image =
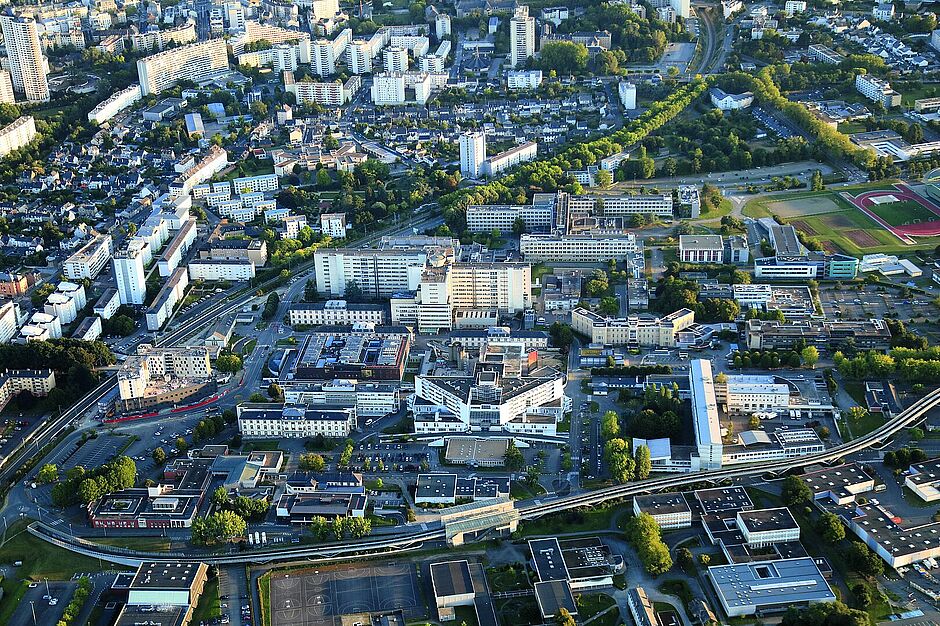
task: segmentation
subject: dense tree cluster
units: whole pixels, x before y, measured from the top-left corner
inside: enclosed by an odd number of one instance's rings
[[[137,476],[137,469],[134,460],[127,456],[122,456],[94,470],[86,470],[80,466],[68,471],[64,480],[55,484],[52,490],[52,501],[56,506],[65,507],[79,502],[86,504],[105,495],[133,487]]]
[[[217,511],[223,511],[227,510],[233,512],[243,519],[260,522],[264,520],[270,508],[270,502],[266,499],[255,499],[240,495],[232,498],[224,486],[220,486],[213,492],[211,500]]]
[[[888,354],[872,351],[861,353],[852,358],[848,358],[841,352],[836,352],[833,356],[834,364],[842,375],[852,379],[897,377],[908,382],[927,382],[940,378],[940,347],[931,347],[920,350],[900,347],[891,349]]]
[[[804,609],[790,608],[784,616],[781,622],[781,626],[869,626],[870,622],[868,614],[862,611],[851,608],[840,602],[822,603],[813,604]]]
[[[886,466],[901,470],[906,470],[912,463],[920,463],[926,460],[927,456],[925,452],[918,448],[912,448],[904,447],[894,451],[886,451],[883,458],[883,462]]]
[[[90,595],[93,590],[93,586],[90,580],[87,576],[82,576],[78,581],[77,586],[68,605],[66,606],[62,616],[56,623],[56,626],[72,626],[76,624],[84,606]]]
[[[650,63],[661,57],[669,41],[689,40],[681,24],[667,24],[656,19],[643,19],[624,5],[595,4],[587,7],[582,15],[562,22],[557,30],[562,33],[581,31],[599,31],[608,30],[611,34],[611,47],[613,51],[622,50],[627,57],[623,60],[631,62]]]
[[[308,528],[317,541],[323,541],[331,537],[339,542],[347,536],[353,539],[358,539],[370,535],[372,530],[371,520],[367,518],[343,517],[336,517],[331,521],[319,516],[311,518]]]
[[[672,560],[667,546],[662,540],[660,528],[654,518],[649,513],[641,513],[628,521],[626,532],[627,538],[636,550],[646,572],[654,577],[667,572],[672,566]]]
[[[486,184],[460,190],[442,197],[441,202],[447,224],[453,232],[463,232],[466,227],[466,207],[471,204],[526,204],[529,191],[552,192],[561,189],[579,191],[580,187],[566,176],[565,171],[582,169],[635,144],[666,124],[706,91],[708,84],[705,80],[696,80],[677,88],[674,92],[655,102],[638,118],[623,128],[606,137],[574,145],[564,150],[557,156],[524,164],[509,174]]]
[[[732,367],[735,369],[749,369],[753,368],[770,369],[776,369],[782,367],[788,367],[795,368],[800,366],[802,362],[800,353],[794,350],[779,352],[775,350],[760,351],[756,349],[747,351],[734,351],[732,355]]]
[[[209,546],[230,541],[235,538],[244,536],[247,526],[244,519],[231,510],[221,510],[204,517],[199,517],[193,520],[191,527],[191,542],[196,545]]]

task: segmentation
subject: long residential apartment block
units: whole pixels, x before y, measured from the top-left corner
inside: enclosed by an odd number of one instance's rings
[[[245,439],[311,438],[320,435],[334,440],[348,436],[355,425],[355,413],[347,409],[331,409],[311,408],[304,405],[279,405],[243,403],[237,406],[238,430]]]
[[[228,69],[228,59],[225,41],[221,39],[211,39],[206,41],[187,44],[179,47],[166,50],[137,61],[137,66],[142,95],[158,94],[162,91],[173,87],[182,79],[195,81],[206,77],[215,72]]]
[[[63,273],[71,280],[95,279],[111,259],[113,252],[113,243],[110,235],[99,235],[84,245],[67,259],[63,265]]]
[[[0,156],[5,156],[29,144],[36,136],[35,119],[31,116],[22,116],[0,130]]]

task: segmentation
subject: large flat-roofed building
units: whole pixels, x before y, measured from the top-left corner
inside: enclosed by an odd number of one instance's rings
[[[888,109],[901,105],[901,94],[892,88],[889,82],[874,76],[859,73],[856,77],[855,84],[857,91],[867,98],[881,104]]]
[[[160,329],[173,312],[177,304],[182,301],[189,283],[188,274],[186,267],[176,267],[154,299],[146,313],[147,330],[156,331]]]
[[[445,447],[445,461],[450,464],[459,465],[466,465],[476,467],[503,467],[505,458],[511,439],[498,437],[447,437]]]
[[[727,375],[725,382],[715,384],[717,402],[726,406],[727,413],[736,415],[785,409],[789,406],[790,394],[790,388],[788,384],[779,381],[774,376],[754,375]]]
[[[256,264],[249,259],[233,259],[193,259],[188,263],[187,268],[190,280],[195,281],[202,280],[212,282],[221,281],[238,282],[250,280],[256,276]]]
[[[676,347],[678,333],[694,325],[694,312],[689,309],[682,309],[661,317],[649,315],[631,315],[626,318],[610,318],[580,307],[573,310],[571,326],[577,332],[590,338],[590,342],[605,345],[622,345],[636,347]]]
[[[932,502],[940,499],[940,458],[920,463],[910,465],[909,472],[905,479],[905,486],[912,490],[917,496],[926,502]]]
[[[63,265],[63,274],[71,280],[95,279],[108,263],[113,253],[113,243],[110,235],[99,235],[85,244],[67,259]]]
[[[855,503],[848,508],[837,511],[847,520],[849,528],[890,566],[895,569],[928,559],[940,557],[940,522],[929,522],[925,524],[902,526],[901,518],[877,500],[869,500],[866,504]]]
[[[0,156],[5,156],[16,150],[26,146],[37,137],[34,116],[22,116],[0,129]]]
[[[455,260],[460,248],[459,241],[450,238],[417,236],[408,238],[384,238],[376,248],[321,248],[314,253],[315,276],[318,293],[336,296],[344,296],[347,290],[354,288],[370,298],[385,298],[400,292],[417,290],[421,275],[430,258],[433,265],[439,266]]]
[[[692,403],[692,417],[696,443],[696,447],[701,469],[713,469],[720,468],[722,463],[723,447],[719,423],[718,406],[710,361],[702,359],[695,359],[690,362],[690,384]]]
[[[691,527],[692,517],[691,509],[681,493],[664,493],[634,497],[633,509],[635,514],[646,513],[650,514],[661,528],[665,530]]]
[[[292,304],[288,310],[290,325],[295,326],[348,325],[362,323],[369,323],[379,325],[387,322],[386,307],[379,305],[348,303],[344,300],[332,300],[324,302]]]
[[[698,264],[722,264],[724,257],[724,239],[719,235],[680,235],[679,246],[679,256],[680,262]]]
[[[537,155],[538,143],[531,141],[527,141],[506,151],[488,158],[482,163],[482,174],[488,177],[492,177],[519,164],[535,159]]]
[[[214,73],[228,68],[228,58],[225,41],[221,39],[211,39],[206,41],[190,43],[149,56],[137,61],[137,66],[142,96],[158,94],[162,91],[173,87],[181,80],[197,81]]]
[[[451,344],[459,342],[463,347],[469,350],[478,350],[487,345],[522,345],[527,350],[547,349],[549,337],[545,331],[512,330],[507,327],[497,326],[482,330],[455,330],[450,333]]]
[[[239,431],[244,439],[312,438],[321,435],[327,438],[346,438],[355,426],[355,413],[348,409],[325,409],[313,408],[302,405],[243,403],[237,406],[237,415]]]
[[[539,582],[558,581],[567,581],[572,590],[580,591],[608,587],[613,584],[613,575],[624,568],[622,557],[613,554],[608,546],[595,536],[575,539],[561,540],[554,538],[533,539],[528,542],[532,558],[532,564]]]
[[[801,558],[716,566],[708,568],[707,575],[726,614],[730,617],[736,617],[785,611],[789,608],[824,602],[833,602],[837,599],[813,559],[805,556]]]
[[[748,320],[746,330],[748,348],[765,350],[793,349],[796,345],[804,343],[828,352],[838,350],[841,345],[850,340],[857,349],[885,350],[891,348],[891,333],[884,319],[824,321],[820,320],[802,320],[793,322],[768,321],[753,319]]]
[[[566,581],[551,580],[553,581],[538,582],[534,584],[534,592],[537,604],[541,615],[544,620],[551,620],[560,614],[561,609],[567,610],[569,615],[576,616],[578,611],[576,602],[570,587]]]
[[[814,501],[828,500],[838,505],[853,504],[859,494],[875,491],[875,480],[857,463],[850,463],[803,474],[801,478],[809,487],[813,493]]]
[[[517,224],[524,226],[525,232],[549,232],[554,224],[554,212],[552,204],[534,204],[530,205],[471,205],[467,207],[467,227],[472,232],[490,232],[496,229],[507,234],[513,232]]]
[[[128,591],[128,605],[167,606],[178,606],[195,607],[207,579],[208,569],[206,563],[194,562],[166,563],[145,562],[140,565]]]
[[[800,536],[800,528],[787,507],[770,509],[759,509],[737,512],[736,524],[742,533],[747,544],[753,547],[761,547],[783,542],[798,541]]]
[[[525,234],[520,237],[520,251],[526,261],[532,262],[553,261],[584,262],[591,263],[621,258],[634,253],[638,250],[636,238],[632,232],[621,236],[603,235],[535,235]]]
[[[284,393],[285,402],[289,404],[304,404],[318,407],[352,409],[357,417],[370,416],[383,416],[398,411],[400,404],[399,386],[395,382],[383,383],[363,382],[347,379],[337,379],[329,381],[291,381],[285,376],[278,379]]]
[[[557,370],[545,367],[530,371],[525,375],[505,374],[496,369],[478,366],[471,375],[453,376],[416,376],[415,391],[411,405],[414,415],[415,433],[483,431],[488,430],[501,430],[512,433],[554,435],[559,421],[570,402],[564,394],[565,375]]]
[[[368,505],[368,498],[366,494],[343,492],[337,492],[317,491],[308,493],[284,494],[279,498],[275,506],[276,516],[292,524],[303,525],[313,522],[316,517],[330,519],[353,517],[364,519]]]
[[[349,326],[320,326],[309,332],[300,345],[291,355],[287,371],[288,380],[303,381],[307,380],[364,379],[379,381],[401,381],[411,345],[412,336],[407,328],[396,326],[376,326],[369,323]]]
[[[642,587],[628,589],[627,600],[628,606],[636,626],[659,626],[660,622],[655,611],[655,606]]]
[[[754,509],[753,503],[746,490],[739,486],[731,486],[693,491],[696,511],[703,515],[716,515],[724,519],[735,519],[737,512]]]
[[[462,477],[455,474],[435,473],[433,474],[419,474],[417,479],[415,493],[415,503],[419,505],[424,504],[453,505],[459,502],[474,502],[508,497],[510,490],[510,480],[508,476],[501,477],[480,475],[472,477]]]
[[[498,621],[483,567],[480,563],[471,563],[465,560],[432,563],[429,569],[438,617],[442,621],[454,618],[454,608],[459,607],[473,607],[477,623],[481,626],[498,626]]]

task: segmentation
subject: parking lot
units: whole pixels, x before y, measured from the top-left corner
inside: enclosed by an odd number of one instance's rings
[[[31,583],[11,618],[10,624],[27,626],[32,624],[45,625],[54,625],[59,621],[77,585],[73,582],[48,582],[48,594],[45,583]],[[50,605],[50,599],[45,596],[50,596],[55,599],[55,604]]]
[[[114,458],[122,448],[128,444],[128,437],[115,435],[101,435],[96,438],[88,440],[82,445],[70,456],[63,455],[58,464],[60,469],[67,470],[80,466],[89,469],[100,467]]]
[[[867,286],[862,290],[847,289],[839,290],[820,290],[819,297],[825,316],[829,319],[858,319],[881,318],[889,314],[892,318],[895,314],[900,320],[908,320],[925,317],[932,318],[936,316],[938,310],[931,303],[933,295],[913,294],[906,298],[901,298],[893,291],[881,291],[875,286]]]
[[[424,616],[426,611],[419,593],[416,572],[413,565],[391,563],[384,566],[323,569],[274,577],[271,582],[271,613],[273,626],[334,626],[340,623],[339,616],[354,613],[386,611],[397,609],[403,610],[406,618],[412,619]]]

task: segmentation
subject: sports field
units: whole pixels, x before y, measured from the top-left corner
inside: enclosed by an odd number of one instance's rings
[[[892,226],[903,226],[928,222],[937,221],[940,217],[928,208],[915,201],[909,200],[901,200],[896,202],[880,204],[873,204],[867,208],[873,213]]]
[[[934,247],[940,244],[940,209],[905,186],[880,183],[848,187],[837,191],[799,192],[762,197],[751,200],[744,208],[744,215],[756,218],[775,216],[792,225],[805,235],[817,239],[828,252],[840,252],[857,256],[876,252],[887,253],[909,252],[915,247]]]

